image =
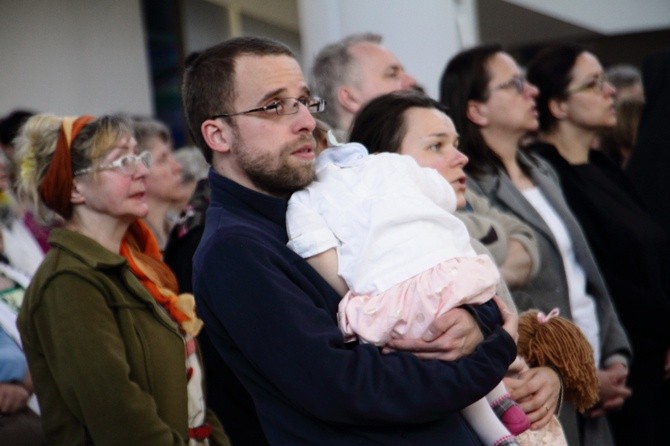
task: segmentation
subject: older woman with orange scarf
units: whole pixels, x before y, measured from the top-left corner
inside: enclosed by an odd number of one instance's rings
[[[192,295],[176,295],[176,280],[161,260],[157,243],[146,226],[140,221],[148,212],[145,196],[145,179],[151,156],[138,152],[130,121],[120,116],[62,118],[50,115],[37,115],[26,123],[18,140],[21,168],[20,191],[40,209],[51,209],[64,220],[63,228],[52,231],[50,238],[51,249],[28,287],[18,320],[18,324],[42,413],[44,429],[49,444],[60,445],[92,444],[101,445],[214,445],[229,444],[220,424],[206,409],[202,387],[202,375],[194,338],[202,324],[195,314]]]

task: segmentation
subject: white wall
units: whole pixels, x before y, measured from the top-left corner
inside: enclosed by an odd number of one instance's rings
[[[121,111],[143,114],[152,114],[151,94],[141,10],[139,0],[0,0],[0,112],[1,117],[16,108],[26,108],[41,112],[50,112],[58,114],[98,114]]]
[[[296,0],[206,0],[224,6],[230,10],[233,16],[243,14],[261,21],[272,24],[286,30],[295,32],[299,30]],[[237,30],[233,30],[233,34],[237,35]]]
[[[153,114],[145,37],[139,0],[0,0],[0,117],[18,107],[63,114],[100,113],[126,111],[141,114]],[[387,46],[394,52],[431,95],[436,96],[440,74],[447,59],[465,45],[476,43],[478,38],[474,0],[206,0],[232,9],[238,19],[241,13],[293,32],[299,27],[304,65],[308,70],[315,53],[324,45],[353,32],[373,31],[383,35]],[[507,0],[572,20],[590,23],[595,27],[618,31],[670,26],[670,0]],[[194,40],[186,33],[187,45],[200,46],[203,35]],[[220,39],[221,34],[214,33],[213,40]],[[232,25],[223,34],[237,29]]]
[[[511,3],[543,13],[606,35],[663,29],[670,27],[670,0],[506,0]]]

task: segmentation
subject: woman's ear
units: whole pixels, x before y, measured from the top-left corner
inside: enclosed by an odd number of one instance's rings
[[[73,204],[82,204],[86,202],[84,195],[81,192],[80,188],[86,187],[84,186],[76,180],[74,180],[72,189],[71,194],[70,202]]]
[[[488,118],[488,108],[484,102],[473,100],[469,100],[467,103],[466,114],[467,118],[478,126],[483,127],[487,125],[489,121]]]
[[[201,125],[200,130],[204,139],[207,144],[214,152],[223,153],[230,151],[230,146],[233,139],[233,132],[232,128],[229,124],[222,122],[222,119],[207,119]]]
[[[558,120],[563,120],[567,118],[567,102],[563,100],[555,99],[550,99],[548,103],[548,109],[551,114]]]

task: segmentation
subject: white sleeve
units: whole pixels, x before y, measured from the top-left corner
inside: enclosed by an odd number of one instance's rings
[[[436,170],[432,168],[424,167],[419,166],[414,159],[408,156],[412,162],[407,164],[406,168],[414,181],[425,196],[438,205],[453,214],[456,209],[457,200],[455,192],[450,183]]]
[[[312,204],[312,196],[308,191],[304,190],[294,194],[289,201],[286,216],[286,226],[289,239],[287,246],[292,250],[304,258],[308,258],[326,251],[339,245],[338,241],[325,220],[318,212]]]

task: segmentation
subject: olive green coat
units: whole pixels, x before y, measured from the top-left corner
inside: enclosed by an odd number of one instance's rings
[[[56,228],[49,237],[52,247],[28,288],[17,322],[42,412],[44,429],[50,445],[179,445],[188,443],[188,424],[184,341],[176,325],[143,287],[129,269],[124,258],[106,249],[91,239],[71,231]],[[211,413],[207,420],[215,427],[211,444],[229,444],[220,425]]]

